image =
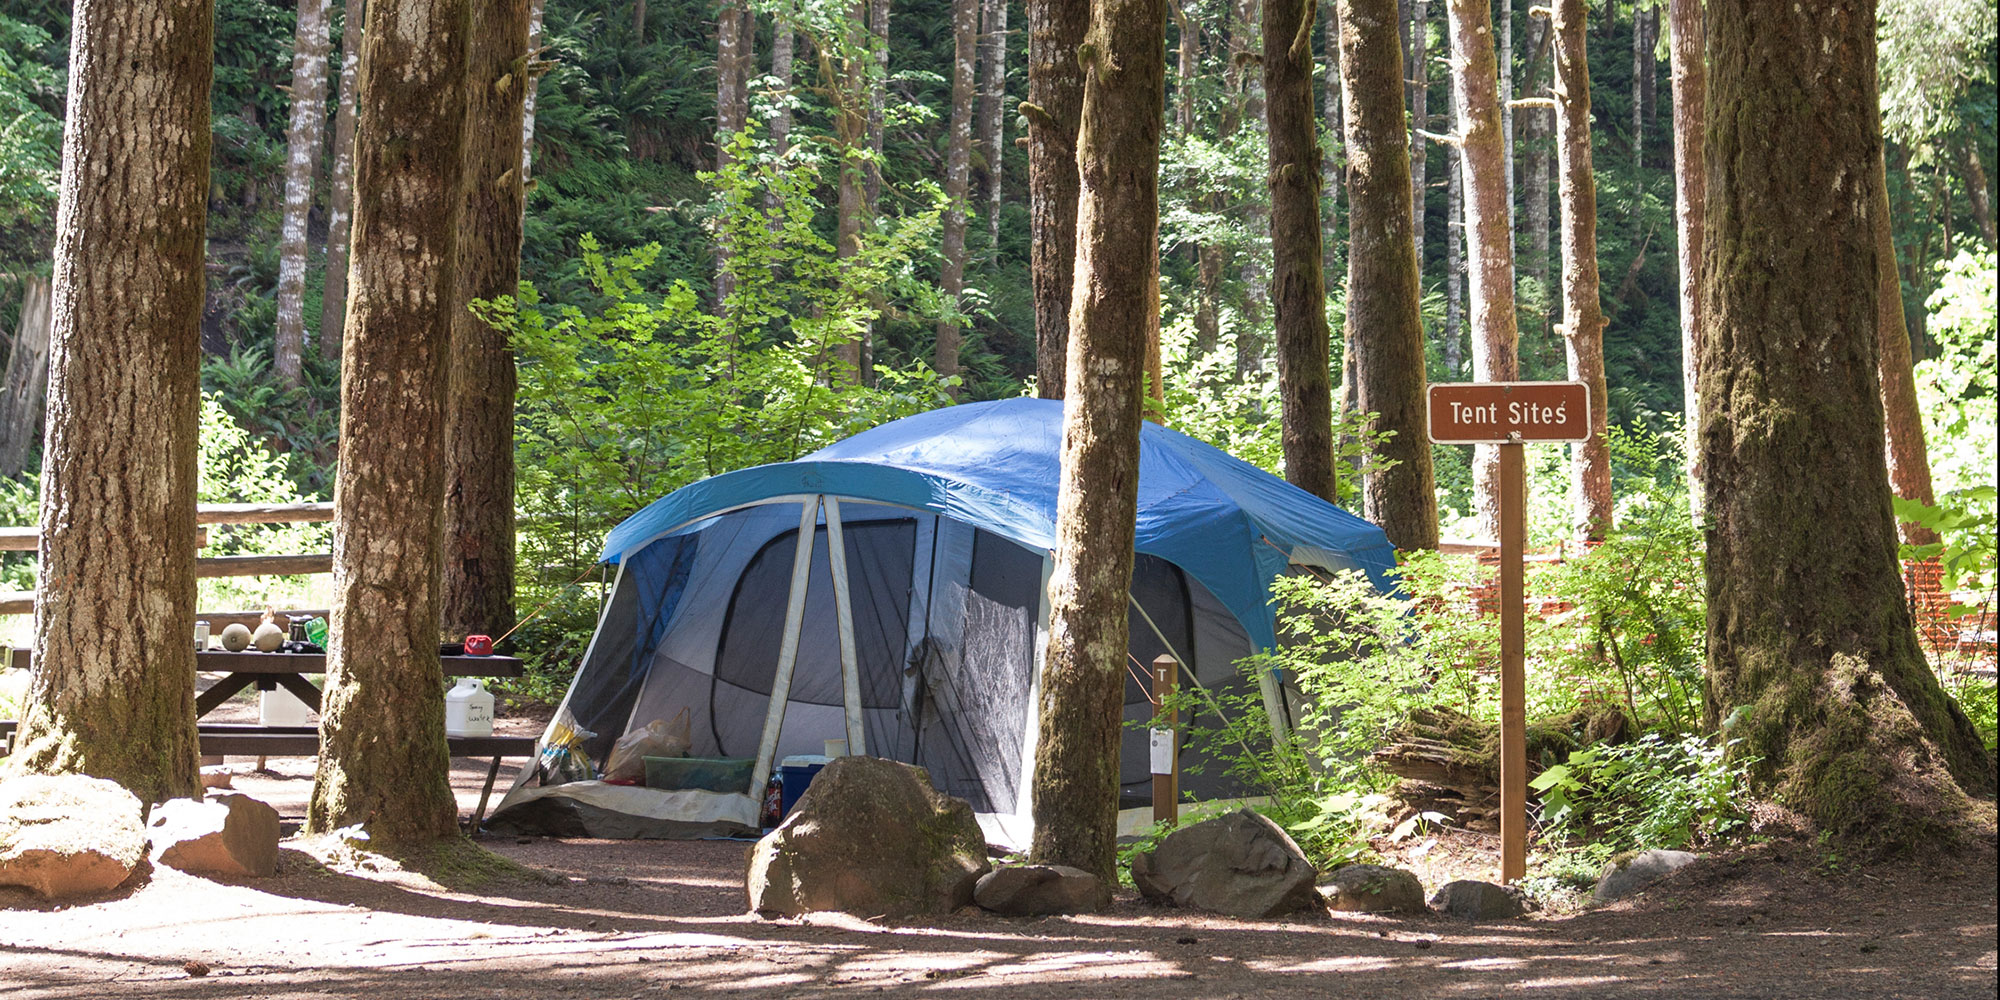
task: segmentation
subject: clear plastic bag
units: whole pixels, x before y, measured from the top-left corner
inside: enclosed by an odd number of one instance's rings
[[[572,720],[567,715],[552,726],[550,737],[541,751],[537,763],[537,775],[540,784],[546,786],[596,778],[593,766],[580,745],[597,734],[578,728]]]
[[[656,719],[620,738],[611,751],[605,775],[607,781],[640,781],[644,779],[646,757],[686,757],[691,747],[690,712],[684,708],[669,722]]]

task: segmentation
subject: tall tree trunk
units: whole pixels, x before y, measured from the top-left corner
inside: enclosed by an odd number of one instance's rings
[[[22,277],[22,296],[16,331],[9,353],[4,381],[0,381],[0,476],[15,477],[25,470],[35,447],[41,443],[44,413],[48,403],[47,392],[52,315],[50,282],[36,273]]]
[[[1196,108],[1196,83],[1199,72],[1200,49],[1197,22],[1190,14],[1190,9],[1195,8],[1198,14],[1198,0],[1176,0],[1169,9],[1177,30],[1176,64],[1174,79],[1174,109],[1177,135],[1183,138],[1193,136]]]
[[[522,175],[525,183],[532,176],[533,143],[535,127],[538,86],[543,70],[535,65],[543,49],[542,32],[545,0],[530,0],[529,45],[531,57],[527,72],[527,84],[524,102],[524,119],[522,131]]]
[[[1995,212],[1992,203],[1989,177],[1979,156],[1976,144],[1962,133],[1956,141],[1955,146],[1974,219],[1989,248],[2000,247],[2000,235],[1996,235]]]
[[[1330,0],[1321,7],[1324,58],[1321,121],[1328,134],[1329,150],[1322,162],[1322,189],[1328,201],[1329,210],[1323,213],[1322,224],[1323,269],[1330,276],[1334,273],[1341,202],[1345,181],[1340,165],[1344,158],[1344,123],[1341,111],[1342,93],[1339,58],[1340,34],[1336,0]],[[1342,398],[1351,402],[1351,384],[1345,387],[1350,391]]]
[[[342,19],[342,65],[335,118],[328,202],[328,236],[326,269],[318,343],[322,359],[337,360],[341,353],[341,334],[345,320],[353,196],[354,144],[358,72],[362,47],[365,0],[345,0]]]
[[[796,33],[789,20],[774,17],[771,62],[771,75],[777,79],[782,97],[773,113],[769,129],[770,140],[775,154],[782,159],[791,149],[790,134],[793,122],[793,114],[790,104],[790,92],[793,82]]]
[[[1467,274],[1474,377],[1480,381],[1514,381],[1518,376],[1510,221],[1504,166],[1505,149],[1497,91],[1496,58],[1490,8],[1485,0],[1447,0],[1454,68],[1453,85],[1465,186],[1465,229],[1469,252]],[[1499,460],[1497,446],[1483,445],[1475,447],[1473,499],[1483,538],[1498,538]]]
[[[746,53],[755,37],[745,38],[742,13],[748,0],[721,0],[717,21],[715,169],[719,174],[731,161],[728,142],[744,128],[747,109],[747,96],[744,92],[742,67]],[[718,314],[726,313],[726,304],[735,287],[735,279],[729,268],[730,252],[725,239],[718,234],[714,259],[713,305]]]
[[[301,384],[305,333],[304,303],[308,250],[308,222],[313,203],[313,189],[324,141],[329,40],[327,0],[299,0],[297,8],[285,177],[285,199],[282,212],[273,361],[278,378],[293,385]]]
[[[1066,370],[1076,242],[1077,209],[1080,186],[1076,153],[1085,80],[1077,55],[1091,19],[1087,0],[1024,0],[1029,34],[1029,100],[1021,106],[1028,120],[1030,239],[1030,271],[1033,287],[1036,340],[1037,392],[1042,398],[1061,398],[1066,390]]]
[[[1442,148],[1447,190],[1447,215],[1445,228],[1446,312],[1442,336],[1441,355],[1448,372],[1455,378],[1463,371],[1465,245],[1463,168],[1461,155],[1455,146],[1447,145]],[[1446,112],[1452,119],[1456,117],[1455,98],[1448,93]]]
[[[879,208],[882,189],[882,162],[884,138],[885,89],[889,70],[889,24],[892,0],[868,0],[869,44],[873,59],[873,71],[867,75],[868,116],[867,121],[868,147],[871,155],[865,171],[865,195],[868,215],[872,218]],[[864,347],[872,350],[872,343],[864,337]]]
[[[1643,153],[1646,121],[1644,93],[1644,68],[1651,59],[1651,51],[1645,33],[1646,17],[1636,1],[1632,6],[1631,55],[1631,150],[1634,169],[1644,167]]]
[[[1262,369],[1265,352],[1266,309],[1269,299],[1269,205],[1261,185],[1250,191],[1241,211],[1250,246],[1238,256],[1243,302],[1237,329],[1237,373],[1240,382]],[[1240,126],[1260,134],[1266,129],[1263,78],[1258,68],[1264,0],[1235,0],[1238,19],[1232,27],[1231,49],[1237,84],[1236,109]]]
[[[1410,0],[1409,57],[1403,62],[1412,130],[1429,129],[1428,95],[1430,82],[1430,57],[1428,48],[1429,0]],[[1408,144],[1411,166],[1411,212],[1413,219],[1411,235],[1421,273],[1425,232],[1427,181],[1427,142],[1412,131]],[[1455,214],[1447,225],[1456,224]],[[1447,163],[1456,158],[1447,153]]]
[[[1267,112],[1269,190],[1273,255],[1272,296],[1281,404],[1281,438],[1288,481],[1330,502],[1336,502],[1329,330],[1326,318],[1320,219],[1320,153],[1313,97],[1313,59],[1311,41],[1317,13],[1315,0],[1271,0],[1264,12],[1262,66]]]
[[[523,125],[525,81],[521,68],[528,52],[528,0],[485,0],[474,5],[468,54],[463,190],[445,422],[445,473],[442,628],[445,635],[502,634],[514,625],[515,542],[513,437],[516,378],[514,356],[505,334],[473,315],[467,304],[516,293],[519,278],[524,197],[518,137]]]
[[[1513,53],[1513,0],[1499,0],[1498,42],[1496,54],[1497,66],[1498,100],[1504,149],[1502,160],[1508,219],[1508,234],[1510,261],[1514,255],[1515,239],[1514,210],[1516,185],[1515,166],[1514,60]]]
[[[194,547],[203,265],[209,172],[213,13],[207,0],[80,0],[73,8],[61,188],[55,233],[49,390],[39,516],[41,531],[34,639],[35,672],[24,704],[13,768],[46,773],[82,773],[118,782],[145,803],[199,794],[191,629],[195,611]]]
[[[1008,0],[983,0],[983,92],[981,96],[980,143],[985,165],[985,196],[991,260],[997,263],[1004,174],[1007,35]]]
[[[438,649],[441,516],[444,498],[444,406],[456,296],[457,232],[461,208],[470,0],[376,0],[369,7],[358,120],[353,284],[343,356],[340,463],[335,488],[334,596],[319,761],[306,829],[317,834],[362,823],[375,844],[392,846],[454,835],[457,807],[449,786]]]
[[[1751,763],[1753,785],[1829,832],[1878,848],[1950,840],[1960,834],[1968,792],[1991,795],[1994,760],[1925,662],[1902,591],[1884,450],[1877,357],[1878,252],[1868,185],[1881,163],[1874,4],[1868,0],[1709,0],[1707,160],[1708,182],[1701,378],[1702,442],[1709,517],[1706,535],[1708,724],[1728,727],[1733,758]]]
[[[941,287],[948,307],[955,311],[959,304],[967,258],[966,242],[969,160],[975,97],[979,0],[953,0],[952,18],[955,46],[952,80],[952,104],[948,134],[944,191],[946,199],[941,238]],[[936,322],[933,367],[941,376],[948,377],[960,374],[959,354],[962,338],[957,317],[945,317]]]
[[[1656,0],[1650,0],[1641,18],[1645,31],[1644,45],[1638,65],[1640,81],[1639,89],[1641,120],[1646,133],[1651,134],[1657,115],[1657,76],[1658,60],[1656,55],[1660,28],[1660,15]],[[1643,154],[1638,162],[1644,167]]]
[[[1872,186],[1871,225],[1877,260],[1877,322],[1879,379],[1885,419],[1885,457],[1891,490],[1897,497],[1929,504],[1935,503],[1921,413],[1916,389],[1910,338],[1906,323],[1887,186],[1886,164],[1877,164]],[[1939,541],[1935,531],[1918,523],[1904,522],[1899,525],[1902,540],[1915,546]]]
[[[1073,315],[1052,578],[1049,583],[1050,625],[1042,678],[1032,806],[1035,826],[1031,855],[1039,863],[1072,865],[1109,880],[1115,873],[1119,759],[1141,419],[1142,371],[1148,330],[1157,314],[1157,300],[1148,297],[1157,267],[1157,169],[1163,115],[1164,7],[1162,0],[1098,0],[1090,6],[1090,32],[1080,57],[1086,77],[1077,159],[1081,180]]]
[[[1703,253],[1705,200],[1704,125],[1706,95],[1705,30],[1702,0],[1669,0],[1671,84],[1673,113],[1680,317],[1687,474],[1692,512],[1699,521],[1703,496],[1698,458],[1700,404],[1698,398],[1701,316],[1701,262]]]
[[[849,44],[838,54],[821,49],[821,79],[836,80],[834,119],[836,142],[840,155],[836,188],[836,255],[845,262],[857,256],[868,213],[865,200],[870,167],[867,150],[871,76],[866,61],[872,61],[873,44],[864,26],[865,0],[858,0],[850,7]],[[865,360],[869,331],[835,345],[834,355],[840,366],[835,378],[866,385]]]
[[[1537,293],[1532,330],[1524,338],[1547,360],[1550,308],[1554,292],[1550,279],[1550,166],[1552,154],[1549,144],[1553,128],[1549,121],[1553,110],[1537,106],[1521,108],[1521,134],[1524,165],[1522,222],[1528,233],[1528,246],[1522,268]],[[1542,99],[1547,91],[1551,32],[1547,20],[1537,17],[1529,19],[1530,52],[1522,79],[1532,101]]]
[[[1439,528],[1427,425],[1424,333],[1420,315],[1420,272],[1406,228],[1414,223],[1407,206],[1409,154],[1402,118],[1402,56],[1395,30],[1395,0],[1338,0],[1350,205],[1346,320],[1359,409],[1377,414],[1372,428],[1394,433],[1378,444],[1377,460],[1390,460],[1389,468],[1366,477],[1363,486],[1364,511],[1399,549],[1436,548]]]
[[[1587,23],[1584,0],[1558,0],[1553,8],[1560,213],[1562,233],[1563,332],[1569,379],[1586,383],[1589,389],[1591,438],[1571,448],[1571,528],[1582,540],[1600,541],[1611,526],[1613,510],[1608,447],[1608,415],[1603,347],[1604,316],[1601,307],[1596,242],[1597,209],[1590,134],[1591,98],[1586,46]]]

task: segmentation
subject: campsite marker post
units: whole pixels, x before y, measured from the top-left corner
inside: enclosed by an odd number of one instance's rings
[[[1152,663],[1152,694],[1156,710],[1156,720],[1165,723],[1164,727],[1150,729],[1153,817],[1155,823],[1176,821],[1178,804],[1177,711],[1169,701],[1177,687],[1178,663],[1171,655],[1161,654]]]
[[[1526,441],[1561,442],[1587,441],[1592,435],[1588,385],[1579,382],[1441,383],[1430,387],[1428,414],[1429,440],[1442,444],[1493,444],[1499,448],[1499,594],[1501,626],[1501,731],[1500,768],[1501,882],[1510,883],[1525,877],[1526,810],[1524,584],[1525,524],[1526,499],[1523,446]]]

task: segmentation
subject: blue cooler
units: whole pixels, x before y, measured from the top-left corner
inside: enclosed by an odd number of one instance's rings
[[[809,786],[815,776],[830,762],[831,758],[824,755],[812,754],[787,756],[780,761],[781,795],[780,799],[781,817],[789,814],[793,806]]]

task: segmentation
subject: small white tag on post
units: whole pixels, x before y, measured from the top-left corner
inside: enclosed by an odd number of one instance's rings
[[[1168,728],[1151,728],[1150,733],[1151,773],[1157,775],[1171,775],[1175,773],[1175,730]]]

